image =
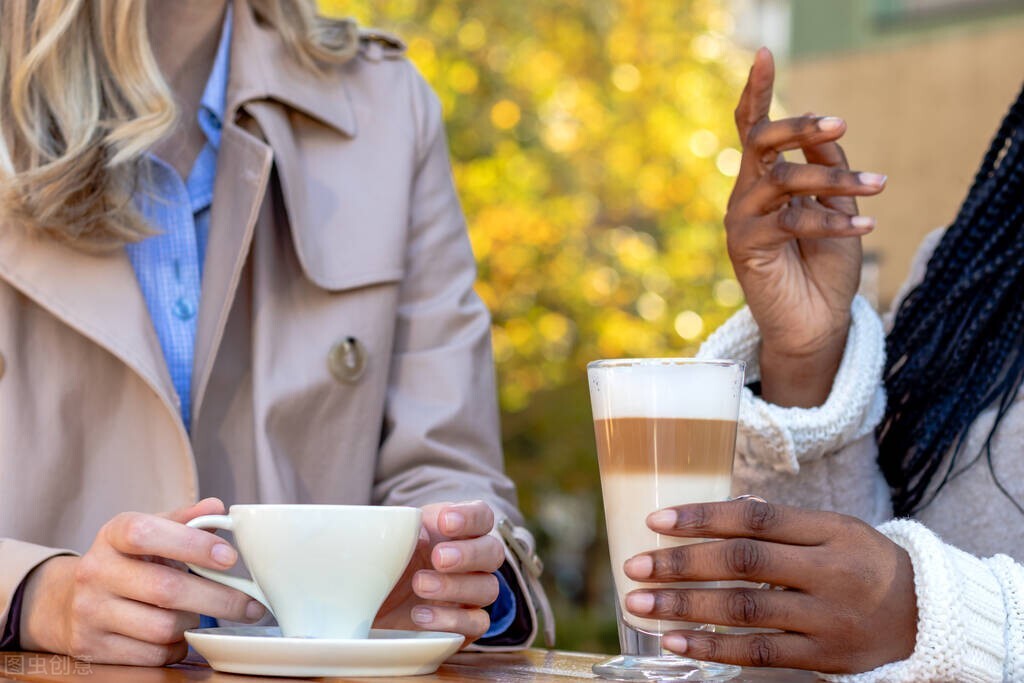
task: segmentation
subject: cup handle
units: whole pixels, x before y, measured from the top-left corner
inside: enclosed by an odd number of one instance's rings
[[[200,567],[190,563],[186,563],[190,570],[198,575],[242,592],[252,597],[264,605],[272,614],[273,611],[259,586],[251,579],[234,576],[221,571]],[[187,526],[200,529],[217,529],[233,531],[233,521],[231,517],[226,515],[208,515],[198,517],[187,522]]]

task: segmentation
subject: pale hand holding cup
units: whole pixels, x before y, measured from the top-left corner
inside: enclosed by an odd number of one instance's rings
[[[423,526],[418,545],[405,572],[377,615],[375,626],[381,628],[417,629],[454,632],[465,635],[467,644],[483,635],[490,626],[489,616],[483,608],[494,602],[499,592],[498,580],[494,575],[505,561],[503,542],[490,534],[494,524],[494,516],[490,507],[481,501],[457,503],[440,503],[423,506]]]
[[[272,610],[284,637],[338,639],[367,639],[375,614],[406,568],[421,530],[421,510],[411,507],[344,505],[261,504],[232,506],[227,515],[204,516],[191,520],[187,525],[202,529],[220,529],[233,532],[238,549],[253,579],[245,578],[202,567],[189,565],[197,574],[249,594]]]
[[[272,608],[285,636],[352,639],[367,637],[370,627],[456,632],[465,636],[468,643],[486,632],[490,621],[483,607],[492,603],[498,595],[498,582],[494,575],[505,559],[501,542],[488,535],[495,521],[491,509],[483,502],[433,504],[418,508],[359,506],[274,505],[232,506],[229,515],[194,519],[191,526],[231,530],[257,582],[194,566],[199,574],[242,590]]]
[[[185,526],[185,522],[202,515],[223,513],[223,502],[211,498],[163,515],[128,512],[118,515],[102,527],[89,550],[80,557],[61,556],[50,559],[35,569],[27,578],[20,631],[22,649],[73,655],[98,663],[160,666],[178,661],[188,653],[183,631],[198,626],[198,613],[239,622],[257,621],[265,612],[263,606],[245,594],[185,572],[183,562],[213,569],[226,569],[236,563],[237,555],[233,548],[214,535]]]

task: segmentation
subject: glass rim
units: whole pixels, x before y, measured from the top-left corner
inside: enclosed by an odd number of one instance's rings
[[[668,357],[661,358],[634,358],[604,359],[589,362],[586,366],[588,370],[609,368],[628,367],[673,366],[698,365],[728,368],[738,368],[745,369],[746,361],[731,359],[676,358]]]

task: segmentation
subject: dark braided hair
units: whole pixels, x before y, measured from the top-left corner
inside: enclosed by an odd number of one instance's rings
[[[925,507],[944,484],[984,456],[1000,490],[1024,513],[1024,507],[1012,498],[994,474],[991,449],[992,438],[1024,381],[1024,147],[1024,89],[1001,124],[953,224],[946,231],[930,259],[924,279],[902,302],[887,340],[885,379],[888,398],[887,412],[879,431],[879,464],[891,488],[895,514],[903,517]],[[968,429],[982,411],[995,405],[997,418],[980,453],[957,469]]]

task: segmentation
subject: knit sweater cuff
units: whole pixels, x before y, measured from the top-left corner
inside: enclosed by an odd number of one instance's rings
[[[880,526],[879,531],[906,550],[912,560],[918,611],[918,628],[916,646],[910,658],[855,675],[825,676],[828,680],[846,683],[904,682],[933,681],[984,682],[1002,680],[1005,654],[1004,627],[1006,616],[1000,584],[996,577],[981,560],[942,542],[937,536],[919,523],[908,520],[895,520]]]
[[[782,407],[765,401],[745,387],[742,392],[737,445],[737,453],[752,465],[771,468],[777,471],[795,473],[799,471],[801,461],[813,460],[836,451],[873,430],[882,419],[885,408],[885,395],[881,380],[884,362],[884,335],[880,319],[867,301],[858,295],[851,306],[852,319],[845,350],[829,396],[822,406],[811,408]],[[700,358],[727,358],[747,361],[747,381],[759,380],[759,358],[760,332],[749,309],[745,306],[708,337],[696,355]]]

